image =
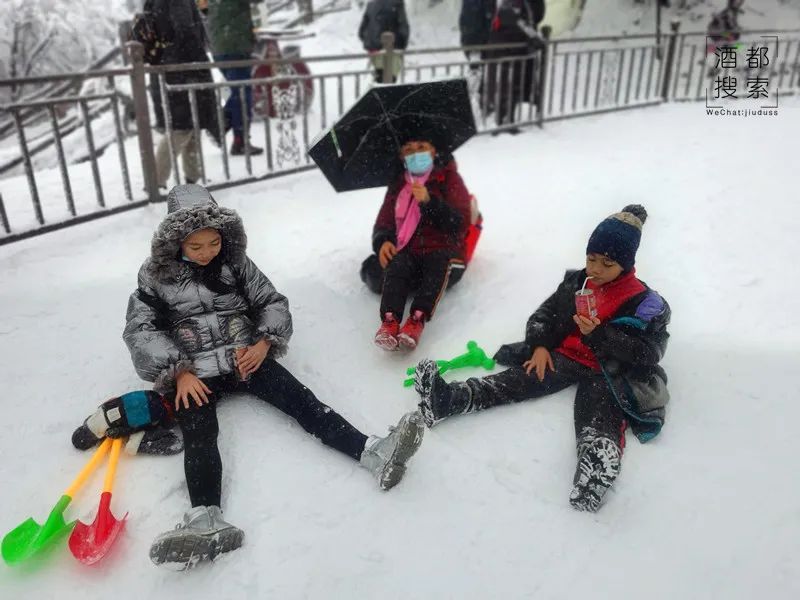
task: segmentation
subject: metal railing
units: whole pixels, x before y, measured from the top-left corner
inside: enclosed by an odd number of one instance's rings
[[[653,105],[669,101],[704,100],[716,73],[711,69],[703,32],[681,33],[676,21],[667,35],[613,36],[550,41],[545,30],[543,43],[535,49],[523,44],[395,50],[390,35],[384,39],[384,50],[376,55],[319,56],[302,59],[309,69],[298,69],[299,57],[155,66],[145,65],[140,44],[127,43],[127,68],[42,78],[38,81],[67,81],[77,76],[102,82],[103,88],[90,94],[55,97],[0,106],[0,116],[8,114],[14,123],[27,187],[12,178],[0,179],[0,244],[164,199],[158,183],[147,76],[154,77],[164,113],[165,130],[158,142],[167,145],[172,183],[184,182],[177,148],[172,145],[174,122],[169,99],[178,93],[187,96],[191,114],[191,133],[196,141],[200,180],[212,190],[266,179],[315,168],[306,153],[316,137],[328,129],[382,74],[382,82],[418,82],[457,77],[466,78],[479,133],[492,133],[516,127],[541,126],[550,121]],[[253,155],[247,143],[242,157],[231,157],[225,144],[218,148],[202,135],[198,93],[214,94],[218,138],[225,138],[223,106],[226,91],[252,87],[257,101],[250,119],[243,92],[239,94],[245,129],[253,143],[264,143],[263,155]],[[800,31],[781,32],[767,71],[784,95],[795,93],[800,86]],[[31,121],[22,119],[23,111],[48,114],[55,159],[45,166],[36,165],[31,150]],[[255,74],[248,80],[170,84],[166,74],[247,66]],[[114,133],[97,145],[92,116],[102,102],[109,106]],[[127,141],[120,107],[131,94],[137,142]],[[70,105],[73,130],[67,132],[57,115]],[[83,163],[70,160],[66,145],[83,147]],[[747,32],[740,43],[760,42],[767,32]],[[138,152],[139,160],[127,165],[129,152]],[[102,149],[116,144],[116,152],[102,154]],[[95,194],[85,185],[75,185],[92,180]],[[40,188],[46,189],[47,202],[43,202]],[[270,76],[258,76],[266,68]]]
[[[53,84],[47,88],[68,91],[95,81],[95,91],[51,96],[45,93],[42,99],[21,101],[0,106],[0,114],[10,119],[16,132],[16,153],[12,153],[11,138],[7,138],[0,150],[7,160],[0,159],[4,178],[0,180],[0,244],[17,240],[95,218],[146,204],[147,200],[141,196],[135,202],[131,173],[127,158],[125,111],[129,98],[121,88],[130,79],[130,70],[120,68],[16,80],[25,84]],[[116,147],[115,157],[102,156],[111,145]],[[98,120],[107,117],[109,127],[99,127]],[[0,81],[0,86],[7,85],[7,81]],[[85,186],[90,179],[94,186]]]
[[[268,65],[275,74],[270,77],[254,77],[246,80],[176,84],[166,83],[167,72],[208,70],[208,63],[143,67],[144,71],[156,77],[165,119],[163,142],[169,147],[171,180],[175,184],[184,181],[180,168],[177,149],[172,144],[174,129],[169,98],[186,93],[192,110],[192,127],[197,146],[201,181],[212,190],[315,168],[307,153],[313,140],[341,117],[352,103],[378,81],[375,67],[382,67],[382,82],[391,82],[394,74],[399,82],[409,83],[456,77],[468,79],[476,114],[484,114],[479,120],[479,131],[488,132],[541,121],[541,114],[532,107],[538,103],[538,85],[522,85],[515,78],[519,75],[525,84],[541,70],[542,52],[528,53],[526,44],[514,44],[465,48],[467,51],[516,52],[518,56],[468,59],[462,47],[435,48],[401,53],[393,50],[393,38],[387,37],[383,54],[371,57],[365,54],[305,58],[305,62],[314,73],[300,73],[294,66],[298,58],[217,62],[213,66],[222,69],[244,67],[254,70]],[[244,129],[255,143],[264,143],[264,156],[253,156],[247,143],[241,164],[233,165],[224,145],[209,158],[208,141],[201,136],[197,94],[211,89],[216,96],[218,137],[223,137],[222,91],[236,88],[240,90],[253,87],[257,100],[251,122],[245,103],[245,93],[239,93],[240,110],[244,117]],[[508,114],[525,107],[527,118],[502,123],[493,121],[480,106],[494,109],[502,105]],[[325,72],[333,61],[346,63],[350,68]]]
[[[768,31],[747,31],[733,45],[742,48],[766,48],[768,60],[762,64],[750,64],[739,52],[736,67],[724,68],[715,57],[707,52],[708,37],[702,32],[678,33],[674,41],[675,46],[674,67],[676,74],[670,82],[669,99],[676,101],[707,101],[716,86],[716,79],[721,76],[730,78],[731,90],[741,97],[748,93],[750,83],[756,78],[766,79],[778,89],[781,94],[794,95],[800,83],[800,31],[781,32],[780,36]]]
[[[50,82],[49,84],[15,100],[16,103],[22,103],[33,100],[56,97],[72,92],[77,92],[85,79],[83,73],[69,79],[59,78]],[[111,49],[104,55],[89,66],[85,72],[89,72],[99,70],[119,59],[122,53],[120,46]],[[0,119],[0,138],[4,137],[14,131],[15,125],[11,117]],[[36,78],[10,80],[2,83],[4,88],[24,88],[25,83],[38,82]],[[31,122],[32,118],[36,118],[38,111],[23,111],[21,115],[26,124]]]

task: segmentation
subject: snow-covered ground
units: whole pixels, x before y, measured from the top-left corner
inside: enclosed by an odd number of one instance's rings
[[[454,419],[429,432],[402,485],[383,494],[362,468],[312,439],[280,412],[246,396],[220,405],[225,514],[248,535],[243,549],[186,575],[160,571],[151,565],[146,551],[154,535],[174,525],[188,505],[180,457],[123,459],[112,510],[131,513],[128,527],[106,560],[92,569],[76,563],[62,544],[43,562],[0,570],[0,598],[336,598],[470,599],[511,598],[793,599],[800,596],[800,517],[796,468],[798,403],[797,236],[800,224],[795,165],[800,102],[786,99],[776,119],[711,117],[697,104],[673,105],[558,123],[514,137],[475,138],[457,156],[467,183],[480,199],[486,227],[466,279],[446,295],[416,354],[387,356],[370,345],[377,322],[377,301],[358,280],[358,265],[368,251],[371,225],[383,194],[378,189],[336,196],[318,171],[217,193],[219,201],[242,212],[250,236],[249,254],[291,300],[296,332],[284,364],[322,398],[367,432],[380,433],[416,404],[415,392],[402,388],[405,367],[423,357],[450,358],[474,338],[489,351],[521,337],[526,317],[556,285],[566,267],[581,266],[587,236],[599,220],[630,202],[642,202],[650,212],[638,258],[639,275],[669,299],[674,314],[666,359],[672,399],[663,435],[645,446],[630,437],[621,477],[598,515],[573,512],[568,503],[574,459],[571,390],[537,401]],[[97,404],[110,396],[141,387],[120,337],[127,299],[165,205],[153,206],[0,248],[0,378],[4,391],[4,430],[0,440],[0,530],[3,534],[29,516],[43,518],[87,457],[70,446],[70,433]],[[68,514],[92,516],[101,480],[99,473]]]

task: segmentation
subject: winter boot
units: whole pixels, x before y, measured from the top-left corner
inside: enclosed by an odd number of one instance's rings
[[[135,433],[156,428],[166,431],[172,423],[171,407],[164,400],[162,396],[152,391],[138,390],[112,398],[101,404],[72,435],[72,443],[77,449],[86,450],[96,445],[106,437],[117,438],[130,436],[134,438]],[[168,444],[166,440],[162,446],[172,446],[177,438],[173,433],[167,433],[173,438]],[[132,441],[138,447],[143,438],[131,439],[128,444],[130,446]],[[144,438],[151,441],[160,434],[151,433]]]
[[[108,424],[104,412],[101,407],[86,419],[83,424],[74,431],[72,437],[72,443],[75,448],[81,450],[87,450],[97,445],[105,438],[108,428]]]
[[[574,478],[574,486],[570,495],[570,503],[577,510],[592,512],[596,512],[599,508],[607,491],[612,485],[620,471],[622,451],[614,441],[604,436],[598,436],[578,443],[579,451],[578,463]]]
[[[404,415],[395,427],[390,427],[390,434],[383,438],[372,436],[368,439],[360,458],[360,463],[377,477],[380,488],[384,490],[389,490],[401,481],[406,469],[406,464],[415,453],[421,444],[424,432],[424,427],[421,416],[417,411]]]
[[[496,137],[504,133],[516,136],[523,132],[518,126],[509,128],[492,132],[492,137]]]
[[[244,532],[223,520],[220,508],[216,506],[199,506],[191,509],[184,515],[183,522],[177,525],[174,530],[163,533],[156,538],[150,549],[150,557],[154,564],[177,570],[192,568],[200,562],[214,560],[218,555],[237,549],[243,544]]]
[[[390,351],[396,350],[398,346],[397,336],[400,329],[400,325],[393,313],[386,313],[380,327],[375,336],[374,341],[375,345],[385,350]]]
[[[471,391],[468,385],[462,382],[450,384],[444,381],[439,372],[437,363],[429,358],[419,362],[414,373],[415,389],[420,396],[419,408],[426,425],[430,428],[449,416],[456,414],[466,414],[474,410]]]
[[[244,136],[235,135],[230,151],[230,156],[243,156],[247,153],[246,148],[249,148],[249,154],[252,156],[263,154],[264,149],[250,144],[249,139],[245,142]]]
[[[172,430],[159,427],[150,429],[131,434],[125,446],[125,452],[132,455],[139,454],[165,456],[178,454],[183,451],[183,441]]]
[[[87,422],[85,422],[72,433],[72,443],[75,448],[79,450],[87,450],[99,444],[102,438],[94,434],[87,424]]]
[[[425,315],[421,310],[417,310],[406,320],[397,336],[398,343],[403,347],[409,350],[415,349],[418,343],[425,325]]]

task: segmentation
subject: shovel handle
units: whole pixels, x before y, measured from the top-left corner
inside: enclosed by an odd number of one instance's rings
[[[112,440],[106,437],[87,464],[83,468],[69,487],[63,494],[73,499],[78,490],[97,467],[104,458],[112,444]]]
[[[113,482],[119,459],[123,441],[121,437],[116,439],[114,439],[111,451],[108,468],[107,468],[103,490],[103,492],[112,492]]]

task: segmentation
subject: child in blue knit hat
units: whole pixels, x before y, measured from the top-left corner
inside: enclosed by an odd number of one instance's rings
[[[421,396],[420,406],[427,425],[431,427],[446,418],[552,394],[573,385],[577,386],[574,408],[574,421],[577,444],[577,463],[570,500],[575,509],[595,512],[619,473],[627,426],[645,443],[658,434],[664,422],[666,405],[669,398],[666,374],[659,364],[667,345],[670,310],[663,298],[636,277],[635,258],[647,213],[641,205],[631,205],[601,222],[591,235],[586,250],[585,269],[567,272],[558,289],[528,318],[525,341],[503,346],[495,356],[496,362],[510,367],[501,373],[462,382],[447,383],[440,377],[435,361],[423,360],[418,364],[415,375],[416,390]],[[589,303],[582,302],[583,314],[578,314],[576,303],[589,295],[593,300]]]

